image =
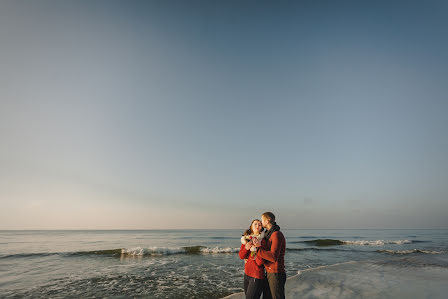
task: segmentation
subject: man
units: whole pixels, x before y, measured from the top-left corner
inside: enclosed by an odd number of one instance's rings
[[[284,259],[286,244],[285,238],[279,227],[275,221],[275,215],[271,212],[264,212],[261,217],[263,227],[267,229],[265,236],[266,241],[263,243],[264,245],[258,249],[257,255],[258,255],[265,260],[264,264],[267,274],[267,278],[268,286],[263,294],[263,298],[284,299],[285,297],[285,288],[286,276],[284,263]]]

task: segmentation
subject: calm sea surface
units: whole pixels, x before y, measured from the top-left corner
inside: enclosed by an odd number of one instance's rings
[[[131,297],[160,298],[219,298],[242,290],[244,262],[238,258],[242,230],[152,230],[118,231],[0,231],[0,297],[5,298],[37,297],[58,298],[75,297],[79,298],[108,297],[122,298]],[[286,267],[288,276],[295,275],[302,270],[351,261],[382,261],[398,268],[414,257],[424,261],[419,267],[448,268],[448,230],[283,230],[287,240]]]

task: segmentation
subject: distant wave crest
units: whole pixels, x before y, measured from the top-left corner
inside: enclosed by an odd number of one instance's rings
[[[414,249],[410,250],[378,250],[376,251],[382,253],[395,254],[402,255],[419,253],[422,254],[442,254],[446,253],[446,251],[442,251],[426,250],[417,249]]]
[[[193,246],[189,247],[176,247],[172,248],[166,247],[155,247],[145,248],[139,247],[127,249],[121,249],[121,255],[128,256],[150,256],[180,254],[208,254],[231,253],[238,252],[240,248],[222,247],[216,247],[212,248],[203,246]]]
[[[204,246],[188,246],[186,247],[146,247],[148,248],[140,247],[129,248],[95,251],[81,252],[75,253],[77,254],[90,255],[88,254],[99,255],[115,255],[129,257],[154,256],[162,256],[178,254],[208,254],[231,253],[238,252],[240,248],[222,247],[216,247],[212,248]]]
[[[427,241],[409,240],[359,240],[355,241],[351,240],[324,239],[314,239],[316,240],[311,240],[291,242],[292,243],[304,243],[308,245],[321,246],[328,246],[347,245],[370,246],[382,246],[388,244],[398,244],[398,245],[415,243],[420,242],[425,242]]]
[[[123,257],[132,257],[155,256],[164,256],[178,254],[217,254],[234,253],[239,252],[239,248],[225,247],[188,246],[190,247],[150,247],[146,248],[142,247],[126,248],[111,249],[87,251],[69,252],[34,253],[22,253],[0,256],[0,259],[21,258],[27,258],[40,257],[54,255],[64,256],[68,257],[73,256],[100,256]]]
[[[400,245],[405,244],[410,244],[414,242],[410,240],[375,240],[371,241],[367,240],[360,240],[358,241],[343,241],[344,244],[348,245],[352,245],[371,246],[382,246],[388,244],[396,244]]]

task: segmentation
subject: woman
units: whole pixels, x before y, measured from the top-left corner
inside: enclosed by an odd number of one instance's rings
[[[265,280],[263,263],[263,259],[256,255],[256,251],[250,250],[261,242],[264,234],[261,221],[255,218],[252,222],[248,230],[243,234],[242,243],[239,253],[239,257],[245,260],[244,289],[246,295],[246,299],[252,298],[257,299],[261,296]]]

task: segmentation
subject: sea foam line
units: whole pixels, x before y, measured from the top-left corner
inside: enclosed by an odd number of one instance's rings
[[[121,252],[122,255],[131,256],[150,256],[180,254],[207,254],[230,253],[234,253],[239,251],[239,248],[225,247],[217,247],[211,248],[203,246],[193,246],[189,247],[152,247],[146,248],[138,247],[126,249],[122,249]]]
[[[223,247],[189,246],[191,247],[139,247],[127,248],[109,249],[86,251],[69,252],[25,253],[20,253],[5,255],[0,255],[0,259],[22,258],[45,257],[43,256],[58,255],[67,257],[74,256],[114,256],[118,257],[123,256],[131,257],[152,256],[162,256],[178,254],[220,254],[235,253],[239,252],[239,248]]]
[[[352,245],[371,246],[382,246],[388,244],[396,244],[400,245],[405,244],[410,244],[414,242],[410,240],[372,240],[374,241],[366,240],[359,240],[357,241],[341,241],[345,244],[348,245]]]
[[[319,246],[328,246],[347,245],[370,246],[382,246],[388,244],[396,244],[400,245],[405,244],[410,244],[416,242],[421,242],[423,241],[401,240],[359,240],[355,241],[351,240],[324,239],[317,239],[313,240],[299,241],[294,241],[290,243],[305,243],[310,245]]]
[[[446,251],[442,251],[426,250],[417,249],[413,249],[411,250],[378,250],[376,251],[381,253],[396,254],[400,254],[400,255],[417,253],[430,254],[442,254],[446,253]]]

